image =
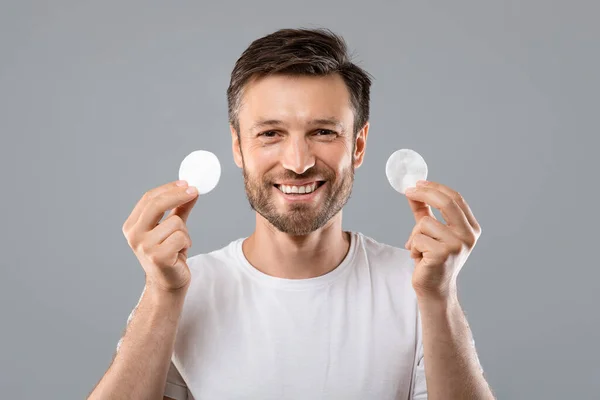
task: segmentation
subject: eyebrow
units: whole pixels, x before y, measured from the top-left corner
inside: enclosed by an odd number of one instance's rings
[[[306,123],[311,126],[318,125],[325,125],[334,126],[343,132],[344,128],[342,123],[337,119],[333,117],[325,118],[314,119]],[[284,121],[273,119],[260,119],[249,128],[251,132],[257,129],[269,126],[278,126],[285,125]]]

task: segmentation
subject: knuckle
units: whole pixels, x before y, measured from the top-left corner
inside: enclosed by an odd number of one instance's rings
[[[149,196],[147,202],[149,206],[150,207],[155,208],[156,206],[160,204],[160,196]]]
[[[144,200],[146,201],[152,198],[153,196],[153,191],[151,190],[147,191],[142,195],[142,200]]]
[[[453,198],[448,197],[447,200],[445,200],[442,206],[444,209],[448,209],[449,208],[456,203]]]
[[[189,243],[189,239],[186,233],[180,230],[177,230],[173,235],[175,245],[180,248],[186,248],[188,241]]]
[[[147,258],[154,264],[160,264],[160,258],[158,254],[154,252],[147,254]]]
[[[170,236],[170,241],[173,243],[181,243],[182,239],[182,234],[184,233],[179,230],[175,230]]]
[[[135,235],[129,234],[125,235],[128,244],[133,250],[137,250],[139,247],[139,243]]]
[[[431,224],[434,220],[435,219],[428,215],[426,215],[420,220],[420,224],[422,225],[427,224],[427,225]]]
[[[462,248],[462,244],[460,243],[455,243],[449,244],[445,243],[445,250],[447,254],[458,254],[461,252]]]
[[[186,248],[188,248],[192,246],[192,242],[190,237],[187,233],[183,233],[183,243],[185,244]]]
[[[154,202],[154,203],[159,202],[163,199],[164,199],[166,195],[164,192],[152,191],[150,192],[149,193],[149,198],[148,196],[149,201]]]
[[[149,257],[153,256],[152,255],[152,246],[150,246],[147,242],[143,241],[142,241],[138,243],[136,247],[141,253],[146,255]]]
[[[181,239],[183,243],[187,243],[189,241],[189,237],[187,233],[188,232],[185,232],[180,230],[176,232],[179,234],[179,238]]]
[[[173,222],[176,227],[183,229],[185,228],[185,224],[183,220],[180,216],[175,214],[170,218],[173,218]]]
[[[476,235],[472,234],[468,235],[466,242],[469,247],[473,247],[475,244],[477,240],[477,239]]]
[[[457,191],[454,197],[454,200],[458,203],[464,203],[465,201],[464,197],[458,192]]]

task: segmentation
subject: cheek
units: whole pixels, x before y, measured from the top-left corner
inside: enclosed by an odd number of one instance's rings
[[[245,164],[253,169],[260,169],[265,167],[276,162],[279,156],[279,151],[276,147],[278,146],[265,146],[253,144],[243,149],[243,152]]]
[[[244,153],[244,160],[246,169],[246,173],[256,180],[261,180],[272,178],[272,172],[276,167],[279,161],[279,154],[276,149],[265,147],[254,147],[247,149]]]
[[[339,146],[335,148],[331,147],[320,153],[319,157],[327,167],[336,172],[337,175],[341,175],[345,173],[351,166],[353,159],[353,155],[349,152],[342,146]]]
[[[249,151],[256,155],[269,156],[273,156],[279,153],[282,146],[278,143],[268,143],[263,141],[259,139],[253,139],[249,141],[249,142],[247,147]]]

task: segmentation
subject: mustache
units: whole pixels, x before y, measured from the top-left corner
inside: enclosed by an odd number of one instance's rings
[[[286,170],[286,172],[275,179],[271,178],[268,179],[269,184],[274,184],[278,182],[289,180],[317,180],[316,177],[320,180],[329,180],[333,179],[333,174],[329,172],[325,171],[309,170],[301,174],[298,174],[290,170]]]

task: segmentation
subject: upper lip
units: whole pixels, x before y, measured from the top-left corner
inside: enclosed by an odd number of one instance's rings
[[[322,181],[322,180],[317,179],[317,180],[304,181],[298,182],[291,182],[275,183],[275,185],[282,186],[280,185],[293,186],[304,186],[308,185]]]

